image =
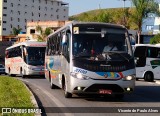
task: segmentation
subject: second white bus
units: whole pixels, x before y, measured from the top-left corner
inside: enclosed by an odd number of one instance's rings
[[[134,53],[136,65],[136,77],[137,81],[139,79],[144,79],[146,81],[154,81],[154,79],[160,79],[160,45],[156,44],[158,45],[146,44],[136,44],[134,47],[135,50]]]
[[[8,75],[12,76],[21,75],[23,78],[28,76],[30,75],[34,75],[44,76],[44,60],[45,54],[46,42],[26,41],[28,42],[17,43],[19,44],[14,44],[13,46],[6,48],[5,55],[5,70]]]

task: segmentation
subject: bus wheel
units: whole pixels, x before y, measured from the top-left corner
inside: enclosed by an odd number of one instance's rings
[[[65,98],[71,98],[72,96],[72,94],[66,91],[66,85],[64,85],[64,92]]]
[[[62,78],[62,85],[64,90],[64,94],[65,98],[71,98],[72,96],[72,94],[68,92],[67,93],[65,80],[66,79]]]
[[[146,81],[153,82],[154,79],[153,74],[154,73],[148,72],[147,72],[144,77],[145,82]]]
[[[9,71],[8,75],[12,77],[16,75],[11,74],[11,71],[9,67]]]

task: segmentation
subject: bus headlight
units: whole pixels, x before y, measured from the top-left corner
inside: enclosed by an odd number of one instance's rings
[[[135,76],[133,75],[129,76],[127,76],[122,79],[124,80],[128,80],[126,81],[133,80],[135,79]]]
[[[72,77],[84,80],[86,80],[90,79],[90,77],[83,75],[80,73],[71,73],[71,75]]]

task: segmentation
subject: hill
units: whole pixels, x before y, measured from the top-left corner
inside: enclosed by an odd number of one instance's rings
[[[134,9],[132,8],[127,8],[126,7],[125,12],[123,8],[112,8],[108,9],[99,9],[86,12],[81,13],[81,14],[70,16],[69,20],[83,21],[90,22],[100,22],[113,23],[125,25],[128,29],[137,29],[137,27],[132,21],[132,14],[134,11]],[[125,15],[125,19],[124,17]]]

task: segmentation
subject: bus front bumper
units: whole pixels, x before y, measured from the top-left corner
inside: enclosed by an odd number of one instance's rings
[[[132,93],[134,91],[135,83],[135,79],[133,80],[127,81],[123,82],[125,81],[121,79],[119,80],[96,80],[90,79],[86,80],[82,80],[72,77],[71,76],[70,90],[69,88],[70,93],[77,94],[115,94]]]

